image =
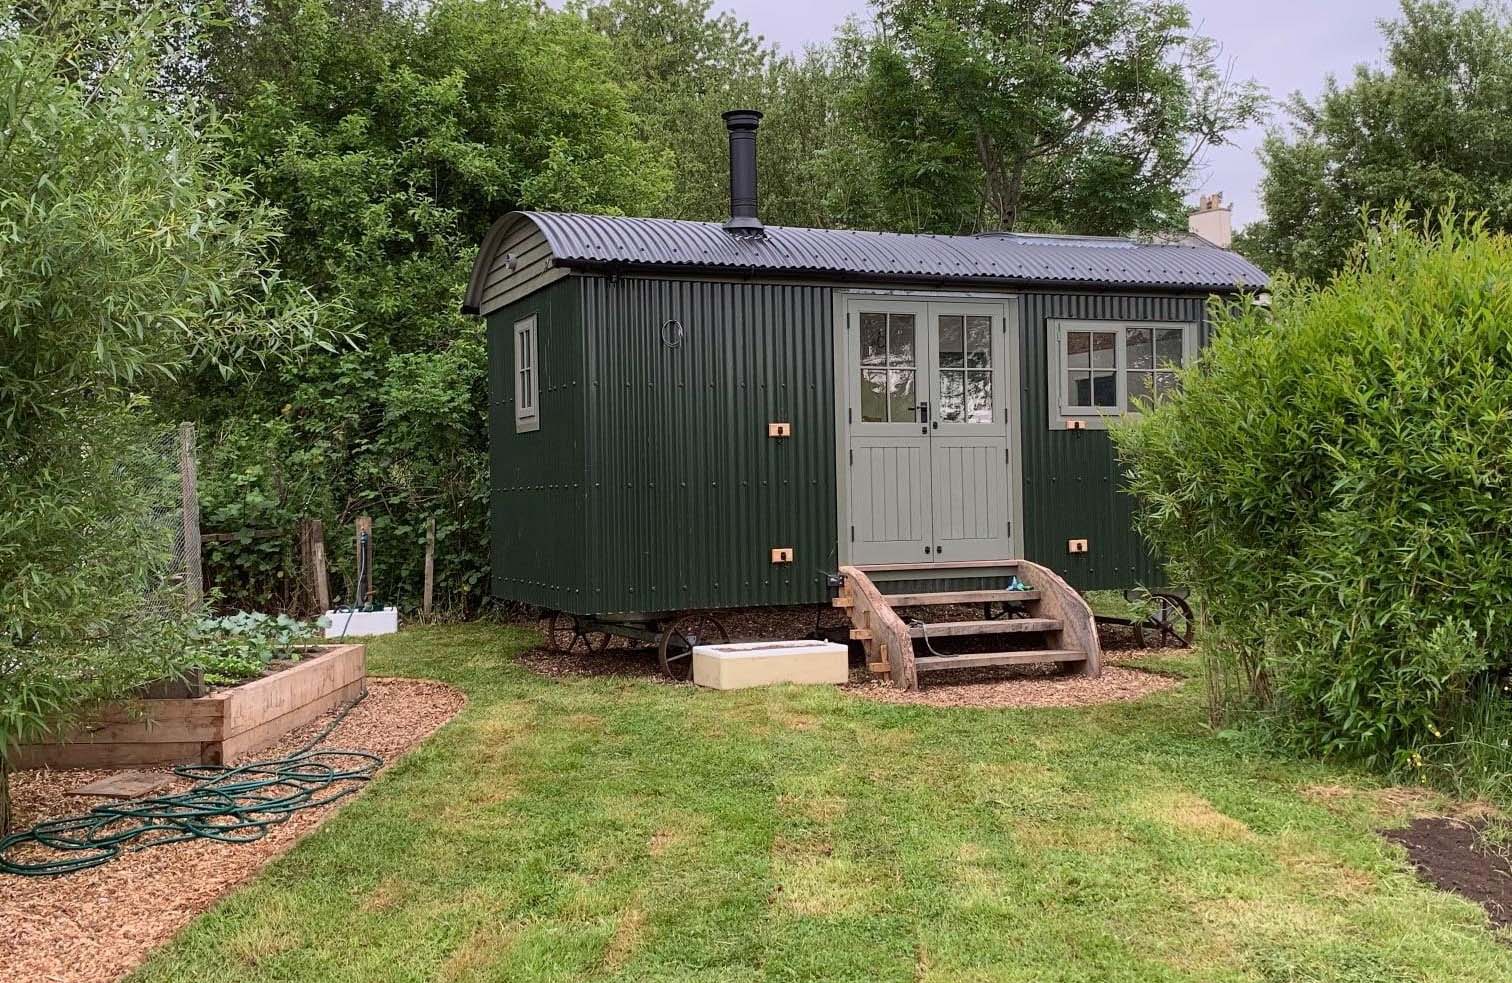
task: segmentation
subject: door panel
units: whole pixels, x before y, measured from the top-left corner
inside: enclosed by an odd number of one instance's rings
[[[850,557],[853,564],[1010,559],[1009,508],[1007,349],[1004,303],[909,300],[852,296],[846,307],[846,453]]]
[[[873,437],[854,448],[854,464],[851,469],[851,518],[854,529],[853,561],[859,563],[910,562],[923,557],[923,548],[931,542],[932,526],[929,481],[929,447],[914,438],[891,439]]]
[[[1003,304],[929,303],[930,364],[937,404],[931,428],[931,492],[935,548],[934,557],[943,562],[1011,558],[1009,515],[1007,347]]]
[[[927,310],[924,304],[881,299],[856,302],[849,314],[851,329],[847,331],[849,494],[852,563],[915,562],[932,555],[932,531],[929,433],[922,420],[929,398]]]

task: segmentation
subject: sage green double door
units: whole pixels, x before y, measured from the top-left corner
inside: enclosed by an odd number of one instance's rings
[[[939,563],[1005,559],[1012,557],[1009,474],[1009,306],[1007,302],[923,300],[853,294],[846,300],[846,449],[849,555],[854,564]]]

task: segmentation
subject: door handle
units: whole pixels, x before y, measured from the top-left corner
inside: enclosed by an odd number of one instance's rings
[[[925,400],[918,403],[919,422],[922,424],[929,424],[929,403]]]

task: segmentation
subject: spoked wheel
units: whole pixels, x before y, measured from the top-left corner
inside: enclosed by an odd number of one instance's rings
[[[1192,644],[1195,631],[1195,620],[1192,608],[1184,598],[1173,593],[1156,592],[1149,594],[1149,601],[1154,610],[1144,621],[1135,623],[1133,627],[1137,646],[1141,648],[1188,647]]]
[[[546,643],[549,650],[559,654],[595,654],[603,652],[610,644],[612,637],[608,632],[585,629],[581,620],[575,616],[557,612],[553,614],[546,629]]]
[[[675,680],[686,680],[692,675],[692,651],[695,646],[703,644],[719,644],[728,641],[728,635],[722,623],[710,614],[694,613],[677,618],[662,634],[659,642],[658,653],[661,668],[666,675]]]

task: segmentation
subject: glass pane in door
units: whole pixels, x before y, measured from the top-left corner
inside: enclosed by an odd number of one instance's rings
[[[938,418],[940,422],[992,423],[993,419],[992,336],[993,317],[989,315],[941,314],[936,320],[938,361],[937,370],[937,388]]]
[[[860,377],[859,398],[862,423],[914,422],[917,417],[917,328],[915,314],[907,313],[862,312],[859,317]]]

